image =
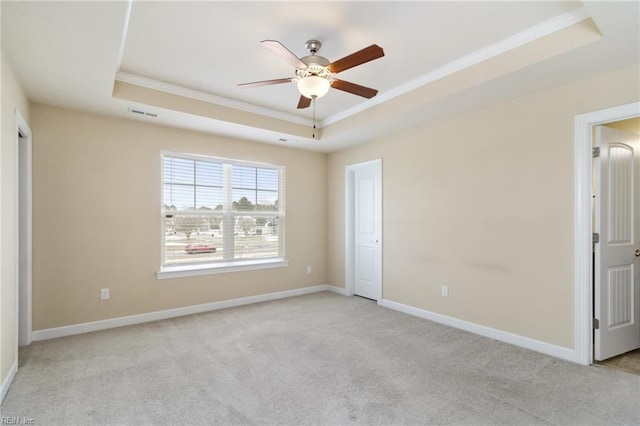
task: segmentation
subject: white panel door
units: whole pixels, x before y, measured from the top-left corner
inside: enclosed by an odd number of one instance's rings
[[[378,165],[372,165],[359,168],[354,172],[354,241],[355,245],[354,256],[354,294],[375,300],[379,300],[380,274],[379,256],[380,244],[380,217],[381,213],[380,202],[380,177]]]
[[[595,316],[599,321],[599,328],[595,332],[594,350],[596,360],[603,360],[640,347],[640,238],[640,215],[638,211],[640,200],[640,148],[639,136],[599,125],[596,129],[596,146],[600,146],[600,156],[596,161],[596,171],[597,175],[595,213],[596,232],[600,233],[600,242],[595,245],[595,277],[594,302]]]

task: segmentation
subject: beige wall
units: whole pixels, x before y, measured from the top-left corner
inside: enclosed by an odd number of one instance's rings
[[[43,105],[32,105],[33,155],[33,313],[33,329],[37,330],[286,290],[327,283],[326,272],[326,154],[317,153],[208,135],[127,120],[85,114]],[[284,165],[286,169],[287,222],[286,248],[289,267],[164,280],[157,280],[156,273],[160,267],[160,154],[162,150],[192,153]],[[110,288],[110,300],[100,301],[100,288]],[[306,265],[312,266],[313,274],[306,274]]]
[[[573,128],[575,115],[640,100],[639,71],[637,66],[529,96],[437,123],[413,129],[330,155],[328,169],[329,218],[328,279],[331,284],[344,286],[344,169],[346,165],[376,158],[383,158],[383,295],[385,299],[564,347],[573,348],[574,307],[573,282]],[[440,297],[440,285],[449,285],[449,297]]]
[[[11,65],[2,50],[1,75],[1,129],[0,152],[0,199],[2,200],[0,214],[0,316],[1,320],[0,331],[0,381],[4,381],[13,365],[17,362],[16,355],[17,340],[16,329],[16,282],[17,272],[15,267],[17,254],[15,249],[16,233],[16,203],[17,197],[15,176],[17,165],[15,160],[16,154],[15,133],[15,110],[19,111],[25,120],[29,121],[29,106],[26,98],[17,80]]]
[[[621,130],[633,133],[640,135],[640,118],[633,118],[631,119],[623,120],[616,122],[606,124],[609,127],[615,128]]]

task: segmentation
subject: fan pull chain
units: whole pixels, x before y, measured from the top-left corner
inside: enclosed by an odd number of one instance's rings
[[[312,138],[316,139],[315,138],[316,122],[316,98],[315,95],[312,99],[313,107],[313,131]]]

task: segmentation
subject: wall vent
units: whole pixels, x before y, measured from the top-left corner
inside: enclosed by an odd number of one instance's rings
[[[148,112],[133,108],[129,108],[129,112],[140,115],[145,116],[156,118],[158,117],[158,114]]]

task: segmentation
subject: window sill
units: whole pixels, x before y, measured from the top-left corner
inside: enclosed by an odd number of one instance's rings
[[[257,260],[239,261],[223,263],[191,265],[169,266],[161,268],[157,275],[157,280],[206,275],[225,273],[277,268],[288,266],[288,260],[280,258],[279,259]]]

